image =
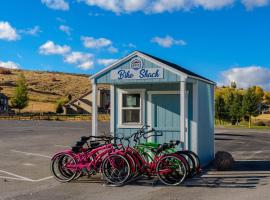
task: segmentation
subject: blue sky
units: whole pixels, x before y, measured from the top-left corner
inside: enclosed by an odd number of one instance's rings
[[[25,1],[17,0],[1,0],[0,5],[0,65],[6,67],[39,70],[57,71],[92,74],[98,71],[114,60],[122,57],[135,50],[140,50],[171,61],[222,84],[227,84],[234,79],[240,87],[247,87],[254,84],[262,86],[266,89],[270,89],[270,11],[269,0],[142,0],[29,0]]]

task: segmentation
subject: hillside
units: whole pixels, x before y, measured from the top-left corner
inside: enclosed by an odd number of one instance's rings
[[[13,92],[16,86],[16,81],[19,74],[23,73],[26,77],[27,83],[29,90],[29,94],[30,102],[28,107],[23,111],[36,112],[51,112],[55,111],[55,106],[57,100],[65,98],[70,95],[74,98],[78,97],[91,89],[90,80],[87,78],[91,75],[70,74],[55,72],[36,71],[18,70],[11,70],[7,74],[2,72],[7,70],[0,67],[0,87],[3,88],[1,92],[5,94],[9,97],[12,97]]]

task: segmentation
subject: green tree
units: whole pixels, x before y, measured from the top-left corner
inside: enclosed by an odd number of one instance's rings
[[[263,99],[264,103],[269,104],[270,104],[270,92],[265,92],[264,95]]]
[[[243,104],[242,108],[243,114],[247,115],[249,118],[249,128],[251,128],[251,117],[254,116],[258,116],[259,112],[260,97],[257,95],[256,94],[255,89],[254,87],[249,87],[243,97]]]
[[[225,88],[223,92],[224,92],[225,109],[224,117],[227,121],[231,121],[232,123],[232,120],[230,114],[231,106],[233,103],[233,99],[234,89],[232,89],[228,87],[229,88]]]
[[[72,95],[70,93],[67,97],[68,101],[71,101],[72,99]]]
[[[264,95],[264,91],[262,87],[258,86],[253,86],[252,89],[253,89],[255,93],[262,102]]]
[[[232,124],[236,124],[235,123],[238,125],[240,121],[243,116],[242,107],[242,102],[243,98],[241,94],[237,91],[233,94],[233,98],[232,103],[230,106],[229,114],[231,119]]]
[[[224,107],[226,106],[223,96],[219,93],[217,93],[215,97],[215,115],[219,122],[220,125],[222,121],[224,119],[225,119],[226,108]]]
[[[231,88],[236,89],[237,87],[236,82],[234,81],[232,82],[231,83]]]
[[[59,100],[58,102],[57,100],[56,109],[56,113],[60,114],[64,112],[63,108],[64,102],[63,100]]]
[[[12,107],[19,110],[19,114],[21,110],[21,109],[25,108],[28,104],[29,100],[28,95],[28,91],[25,76],[22,74],[21,74],[18,79],[16,88],[15,89],[13,96],[11,100],[11,103]]]

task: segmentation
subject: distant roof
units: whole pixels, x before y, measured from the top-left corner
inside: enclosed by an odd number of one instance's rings
[[[211,80],[197,74],[180,66],[176,64],[162,59],[149,54],[141,51],[135,51],[120,59],[114,63],[100,71],[90,77],[90,79],[93,79],[112,69],[116,68],[117,66],[128,59],[130,59],[132,55],[133,56],[143,56],[148,57],[151,59],[157,60],[156,61],[181,72],[192,78],[199,79],[214,85],[216,84],[215,82]]]
[[[176,64],[162,59],[149,54],[141,51],[137,51],[152,58],[164,64],[169,66],[186,74],[191,76],[206,80],[211,82],[215,84],[215,82],[211,80],[197,74],[180,66]]]

